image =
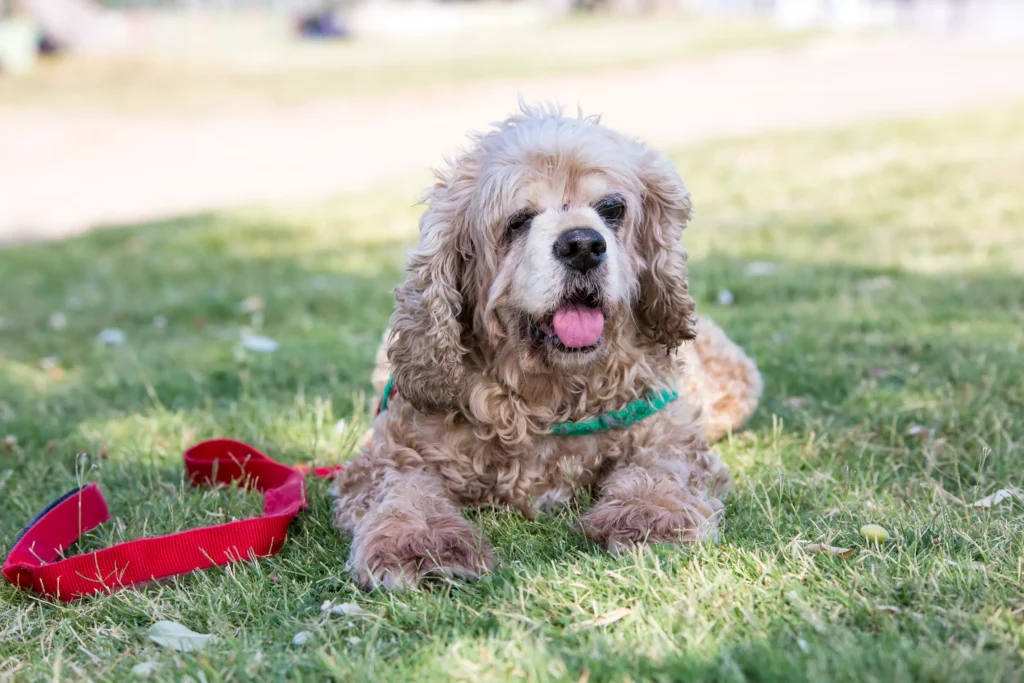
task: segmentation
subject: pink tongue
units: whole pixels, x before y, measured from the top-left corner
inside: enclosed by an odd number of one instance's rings
[[[562,308],[555,313],[552,323],[556,334],[563,345],[570,348],[579,348],[593,345],[598,342],[602,334],[604,326],[604,317],[600,309],[576,305]]]

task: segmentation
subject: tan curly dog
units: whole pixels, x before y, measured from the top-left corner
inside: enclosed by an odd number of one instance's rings
[[[376,419],[365,451],[339,475],[334,487],[336,525],[352,537],[349,567],[363,587],[409,588],[433,574],[474,579],[495,565],[487,538],[459,512],[462,506],[510,507],[530,517],[566,503],[580,490],[591,486],[597,498],[579,522],[586,535],[612,552],[647,543],[716,539],[730,474],[707,442],[739,426],[752,414],[761,392],[761,379],[752,361],[710,320],[698,318],[687,286],[686,254],[680,236],[692,213],[690,194],[671,163],[660,153],[603,126],[594,118],[567,117],[551,107],[526,108],[473,140],[472,148],[449,164],[427,196],[419,243],[410,259],[374,378],[378,392],[393,374],[395,391]],[[553,425],[578,423],[671,395],[678,388],[679,399],[661,401],[640,419],[576,435],[556,434]]]

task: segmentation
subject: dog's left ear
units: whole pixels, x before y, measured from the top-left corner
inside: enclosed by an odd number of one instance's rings
[[[639,165],[644,191],[642,210],[636,229],[636,238],[640,254],[644,262],[640,275],[640,293],[636,308],[637,323],[644,335],[672,350],[684,342],[695,337],[695,304],[688,291],[686,262],[688,257],[681,240],[681,233],[691,218],[693,209],[689,192],[671,162],[656,150],[644,149],[641,153]]]

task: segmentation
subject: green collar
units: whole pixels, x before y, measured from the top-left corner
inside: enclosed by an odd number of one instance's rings
[[[626,429],[638,422],[662,410],[670,403],[680,398],[676,389],[651,390],[644,398],[632,401],[621,409],[578,421],[558,422],[549,426],[548,431],[554,436],[576,436],[593,434],[616,429]],[[393,375],[385,385],[378,413],[385,411],[395,390]]]

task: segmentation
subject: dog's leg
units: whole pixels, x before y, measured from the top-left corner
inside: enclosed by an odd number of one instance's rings
[[[716,324],[706,317],[698,317],[696,340],[684,349],[684,368],[679,382],[691,403],[702,408],[701,420],[707,439],[713,441],[741,427],[756,409],[763,387],[762,379],[753,361]]]
[[[364,456],[349,465],[335,483],[335,517],[338,528],[353,535],[348,567],[363,588],[381,587],[401,590],[416,587],[426,578],[445,576],[472,580],[493,568],[494,560],[487,542],[482,533],[461,515],[457,506],[445,493],[440,480],[424,470],[392,468]]]
[[[693,542],[705,540],[717,541],[723,506],[721,501],[730,486],[728,472],[717,456],[706,450],[706,446],[686,453],[676,452],[660,457],[645,454],[607,473],[599,483],[597,501],[581,520],[580,525],[586,535],[612,552],[622,552],[638,545],[665,542]]]

